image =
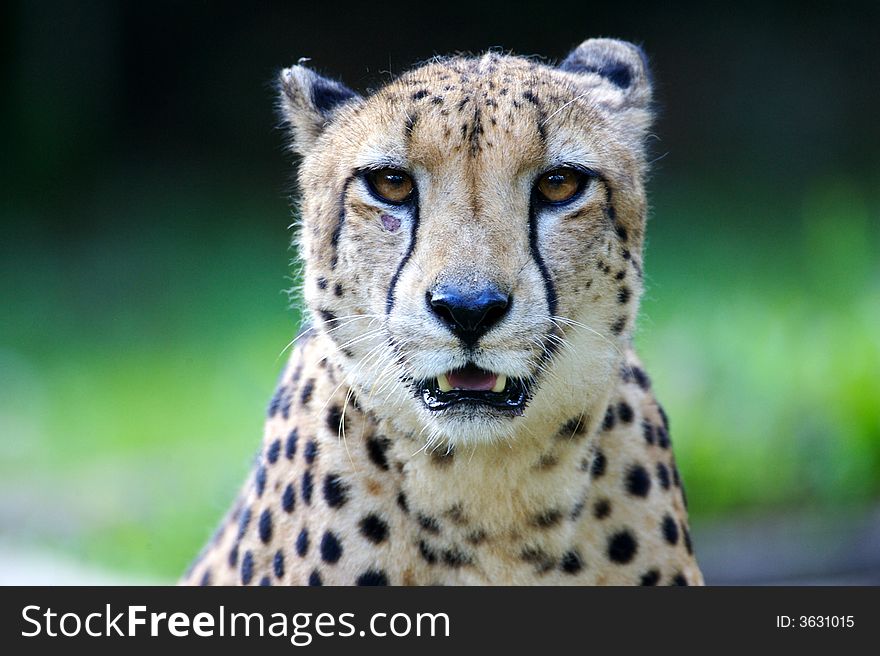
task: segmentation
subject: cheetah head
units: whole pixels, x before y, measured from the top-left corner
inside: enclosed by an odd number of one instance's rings
[[[630,338],[642,285],[641,262],[646,208],[644,142],[651,119],[651,83],[643,55],[637,47],[617,40],[595,39],[582,43],[557,67],[502,54],[432,60],[363,97],[299,64],[280,74],[280,111],[291,132],[291,148],[301,156],[298,179],[301,196],[300,250],[305,262],[304,296],[317,329],[334,340],[341,365],[360,402],[430,442],[471,443],[513,436],[527,422],[588,414],[606,402],[610,380],[619,367],[622,348]]]

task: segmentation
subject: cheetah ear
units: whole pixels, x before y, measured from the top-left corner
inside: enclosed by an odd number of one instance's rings
[[[319,75],[300,64],[281,70],[278,80],[279,96],[279,110],[283,120],[289,126],[291,133],[291,149],[295,152],[303,155],[311,149],[323,130],[341,108],[348,103],[361,98],[358,94],[339,82]]]
[[[583,83],[595,91],[598,101],[617,109],[635,108],[649,109],[652,98],[652,82],[646,56],[640,47],[627,42],[613,39],[590,39],[585,41],[572,51],[559,66],[560,70],[576,75]]]

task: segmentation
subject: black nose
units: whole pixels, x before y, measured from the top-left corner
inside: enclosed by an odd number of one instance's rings
[[[469,346],[473,346],[482,335],[499,322],[508,310],[511,300],[509,294],[501,292],[494,285],[475,289],[464,289],[453,286],[441,286],[427,293],[428,305],[436,316],[456,335]]]

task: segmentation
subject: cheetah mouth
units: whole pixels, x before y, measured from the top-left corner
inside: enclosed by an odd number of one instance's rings
[[[499,410],[509,415],[517,416],[522,414],[528,400],[528,387],[524,381],[481,369],[475,365],[469,364],[463,368],[447,372],[436,377],[425,380],[418,384],[418,395],[428,410],[435,411],[445,410],[459,405],[482,406]]]

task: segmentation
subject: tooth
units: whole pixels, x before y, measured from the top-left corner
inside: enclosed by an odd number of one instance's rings
[[[437,381],[438,387],[441,392],[448,392],[452,390],[452,387],[449,382],[446,374],[442,374],[437,377]]]
[[[503,374],[497,376],[496,382],[492,389],[492,392],[499,393],[503,391],[506,386],[507,380],[507,376]]]

